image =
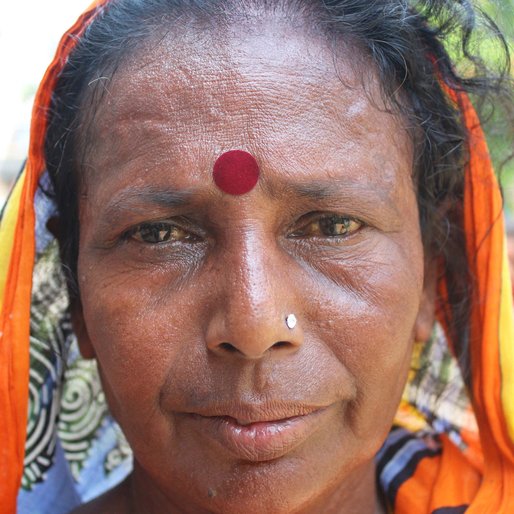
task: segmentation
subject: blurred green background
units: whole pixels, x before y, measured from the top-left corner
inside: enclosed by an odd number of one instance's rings
[[[513,98],[511,97],[485,107],[482,117],[483,126],[486,133],[490,151],[496,170],[500,178],[503,188],[507,214],[510,218],[514,218],[514,161],[512,157],[514,152],[514,113]],[[511,53],[511,78],[514,78],[514,0],[478,0],[477,4],[496,22],[500,30],[504,35],[510,47]],[[499,48],[495,38],[488,32],[478,34],[480,49],[485,60],[493,65],[498,63]]]

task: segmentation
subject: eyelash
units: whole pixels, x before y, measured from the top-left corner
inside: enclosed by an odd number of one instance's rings
[[[360,230],[364,227],[364,223],[354,218],[347,216],[335,214],[317,214],[314,216],[311,214],[304,218],[305,221],[301,227],[293,232],[289,237],[298,238],[307,236],[318,238],[327,238],[339,240],[348,238]],[[335,233],[338,229],[338,226],[341,233]],[[317,234],[313,233],[316,229],[319,233]],[[310,235],[308,232],[310,228]],[[330,230],[331,228],[336,230]]]
[[[122,239],[125,241],[132,239],[142,244],[159,245],[178,241],[197,242],[200,238],[188,230],[183,228],[175,223],[164,221],[157,221],[155,222],[148,222],[142,223],[130,229],[123,234]],[[172,237],[173,231],[176,234],[174,240]],[[144,238],[148,236],[148,239],[155,239],[152,241]]]
[[[364,224],[360,221],[351,217],[335,214],[324,214],[312,213],[301,218],[296,225],[301,227],[289,234],[289,238],[326,238],[338,240],[345,239],[362,229]],[[177,224],[170,221],[144,222],[126,231],[122,236],[122,241],[134,240],[139,243],[153,245],[171,244],[178,241],[192,243],[200,241],[200,237]],[[176,237],[171,237],[174,232]],[[342,233],[334,233],[339,231]]]

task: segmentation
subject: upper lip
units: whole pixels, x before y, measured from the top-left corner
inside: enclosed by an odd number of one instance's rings
[[[280,402],[272,403],[250,404],[225,404],[206,407],[187,412],[189,414],[199,415],[205,417],[230,417],[237,421],[238,424],[245,425],[263,422],[276,422],[296,417],[305,416],[317,411],[322,410],[328,406],[322,405],[316,405]]]

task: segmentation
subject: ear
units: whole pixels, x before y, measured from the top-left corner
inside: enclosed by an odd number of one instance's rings
[[[425,264],[424,283],[421,301],[415,325],[415,331],[414,333],[415,341],[424,342],[428,341],[430,339],[435,319],[435,305],[436,295],[437,273],[437,267],[436,263],[432,258]]]
[[[96,355],[88,333],[83,314],[82,306],[80,300],[75,300],[70,308],[71,314],[71,319],[74,331],[76,335],[81,355],[86,359],[94,359]]]

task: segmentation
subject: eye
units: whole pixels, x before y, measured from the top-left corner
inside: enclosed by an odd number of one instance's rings
[[[342,238],[350,235],[356,232],[362,227],[362,223],[350,217],[338,215],[319,215],[314,219],[310,216],[306,223],[290,235],[293,237],[327,237]]]
[[[160,244],[169,242],[184,241],[192,242],[197,240],[197,236],[175,224],[168,222],[150,222],[141,224],[132,229],[125,234],[124,239],[133,239],[139,242],[149,244]]]

